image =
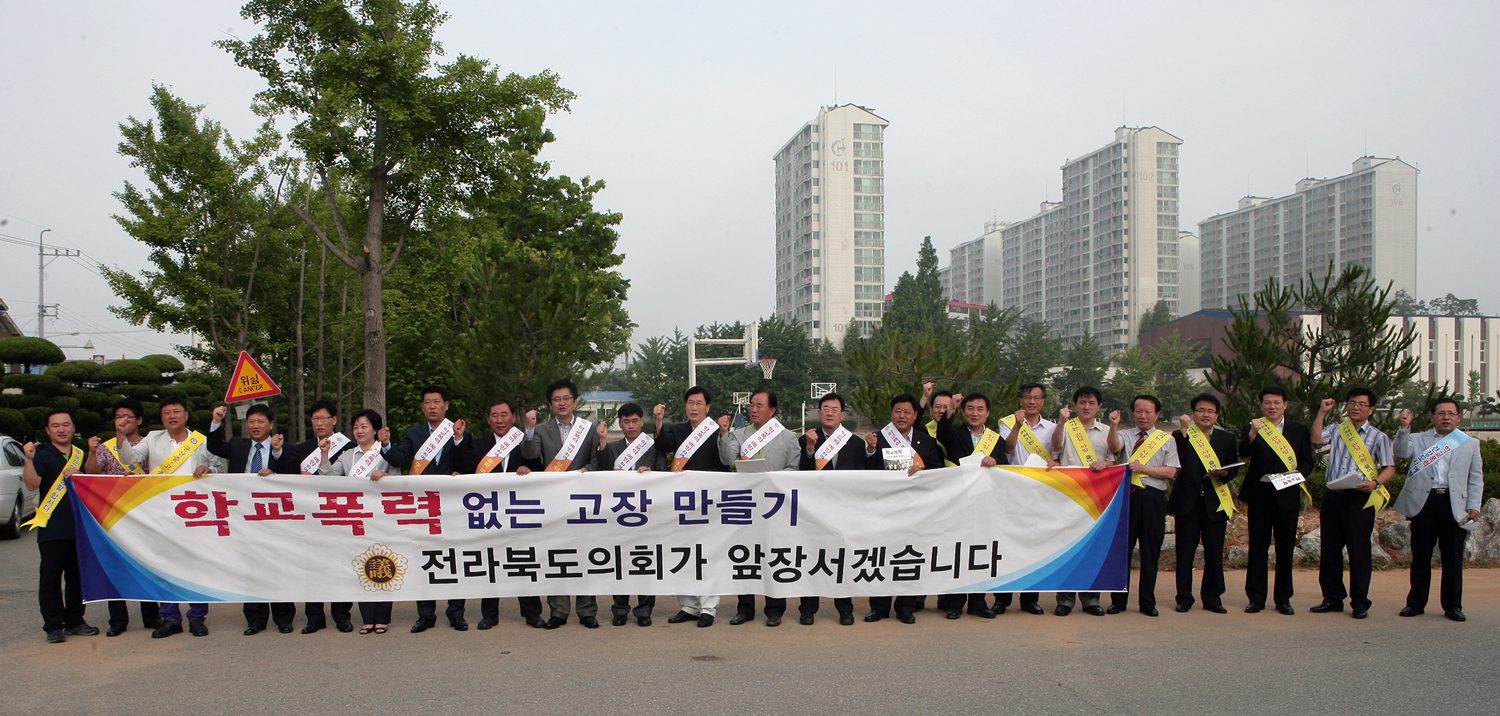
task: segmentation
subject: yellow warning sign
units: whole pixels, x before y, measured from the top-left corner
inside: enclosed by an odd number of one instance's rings
[[[277,395],[281,393],[280,388],[247,352],[242,351],[231,377],[224,401],[231,403]]]

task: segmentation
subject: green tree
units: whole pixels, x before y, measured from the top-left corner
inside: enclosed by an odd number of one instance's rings
[[[0,338],[0,365],[21,364],[25,372],[30,373],[33,366],[59,364],[65,361],[66,357],[62,350],[53,343],[42,338],[23,336],[9,336]]]
[[[1477,299],[1470,298],[1468,299],[1458,298],[1451,292],[1442,297],[1433,299],[1428,302],[1428,307],[1432,313],[1447,315],[1464,316],[1479,316],[1480,312]]]
[[[425,0],[368,0],[347,3],[316,0],[249,0],[241,14],[261,26],[261,33],[251,39],[218,42],[240,65],[256,72],[268,83],[255,108],[268,117],[289,120],[289,141],[305,160],[329,212],[325,219],[297,203],[290,207],[337,259],[360,277],[364,347],[364,407],[385,411],[387,362],[382,279],[398,264],[406,242],[430,238],[419,230],[453,211],[466,196],[491,194],[531,167],[536,154],[554,137],[542,126],[547,113],[565,110],[573,97],[550,71],[527,77],[511,74],[503,77],[486,61],[463,55],[446,64],[435,61],[443,50],[433,36],[446,16]],[[340,199],[345,196],[358,198],[349,207]]]
[[[1058,396],[1058,400],[1064,403],[1071,400],[1071,394],[1080,387],[1089,386],[1103,389],[1105,376],[1110,366],[1110,359],[1103,351],[1099,343],[1090,334],[1086,334],[1065,349],[1061,357],[1063,369],[1053,377],[1053,388]],[[1117,403],[1106,406],[1111,409],[1121,408]]]
[[[934,332],[948,334],[952,332],[938,270],[938,258],[930,236],[925,236],[919,248],[916,276],[906,271],[899,277],[892,292],[892,302],[890,310],[883,316],[882,326],[895,328],[903,334],[909,336],[924,332]]]
[[[636,347],[633,357],[625,371],[626,387],[644,408],[649,416],[651,408],[657,404],[665,404],[670,415],[680,411],[687,378],[686,361],[686,337],[679,331],[674,331],[673,335],[651,337]]]
[[[1189,412],[1189,402],[1193,396],[1203,391],[1206,386],[1199,382],[1195,371],[1199,366],[1199,362],[1204,350],[1202,346],[1182,339],[1179,334],[1174,331],[1156,344],[1149,351],[1154,373],[1153,392],[1163,403],[1168,416]]]
[[[1157,302],[1141,319],[1139,333],[1143,334],[1174,320],[1169,303],[1163,298]]]
[[[889,399],[905,391],[920,396],[922,383],[930,379],[941,386],[975,386],[977,378],[985,374],[989,364],[989,356],[979,350],[965,350],[948,336],[938,332],[924,331],[908,336],[897,327],[881,327],[869,338],[846,346],[845,357],[853,374],[853,388],[842,392],[858,412],[876,421],[887,412]]]

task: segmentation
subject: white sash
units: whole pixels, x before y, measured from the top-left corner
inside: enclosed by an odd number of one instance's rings
[[[834,433],[826,438],[823,443],[817,450],[814,455],[816,463],[820,469],[834,458],[852,436],[851,432],[841,424]]]
[[[1472,438],[1461,430],[1456,429],[1442,438],[1413,460],[1409,468],[1408,475],[1416,475],[1448,455]]]
[[[740,459],[751,459],[767,444],[778,435],[786,430],[779,420],[773,417],[743,443],[740,452]]]
[[[885,437],[887,442],[890,447],[903,448],[911,448],[910,444],[906,438],[896,429],[893,423],[888,423],[881,430],[881,434]]]
[[[592,423],[585,419],[575,416],[571,429],[567,435],[563,437],[563,444],[552,460],[546,468],[547,471],[564,471],[568,470],[592,427]]]
[[[524,440],[525,432],[513,425],[504,436],[497,436],[495,443],[480,461],[476,469],[479,474],[489,473],[495,465],[501,464],[510,453]]]
[[[415,474],[422,474],[427,466],[435,459],[446,444],[451,441],[454,433],[454,427],[452,421],[445,418],[439,426],[433,430],[429,437],[418,450],[414,457],[411,472]]]
[[[654,445],[654,439],[642,433],[635,440],[629,443],[615,460],[612,467],[616,470],[633,470],[641,456]]]
[[[305,475],[316,475],[322,463],[322,454],[321,445],[315,444],[314,448],[306,459],[300,464],[300,472]],[[330,456],[336,455],[351,439],[341,433],[336,432],[329,437],[329,448],[328,452]]]
[[[358,461],[356,461],[350,471],[350,476],[358,478],[368,478],[370,474],[376,470],[377,463],[384,463],[381,455],[381,451],[378,443],[373,443],[368,451],[364,453]]]
[[[712,419],[705,417],[691,433],[678,447],[673,456],[673,471],[680,471],[686,463],[719,428],[718,424]]]

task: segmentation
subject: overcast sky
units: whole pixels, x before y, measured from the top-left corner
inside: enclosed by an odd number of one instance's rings
[[[920,237],[931,234],[945,265],[950,246],[980,234],[985,221],[1025,219],[1041,201],[1060,198],[1060,164],[1106,144],[1119,125],[1159,126],[1180,137],[1182,228],[1232,208],[1242,195],[1283,196],[1301,176],[1340,176],[1359,155],[1398,156],[1419,167],[1419,295],[1477,297],[1486,313],[1500,311],[1494,261],[1452,260],[1495,255],[1494,200],[1500,181],[1500,96],[1494,76],[1500,16],[1497,3],[1324,2],[1192,3],[902,3],[866,2],[761,2],[721,8],[719,3],[440,3],[451,16],[439,35],[447,51],[487,58],[509,73],[554,70],[579,97],[569,113],[549,120],[558,140],[545,155],[561,173],[605,180],[599,208],[623,212],[620,244],[637,340],[714,321],[750,320],[774,311],[773,153],[825,104],[853,102],[873,109],[892,123],[887,132],[887,289],[914,264]],[[65,345],[93,344],[110,357],[163,351],[183,341],[129,326],[108,313],[114,298],[91,261],[135,269],[148,265],[138,247],[110,218],[119,208],[111,193],[139,177],[117,153],[118,123],[128,116],[148,118],[151,83],[164,83],[239,136],[248,136],[258,122],[247,108],[260,80],[210,43],[257,32],[232,2],[140,0],[128,3],[6,3],[0,6],[0,259],[6,267],[0,294],[25,332],[35,332],[37,234],[48,227],[47,242],[83,250],[85,260],[57,260],[47,268],[47,302],[62,304],[47,333]]]

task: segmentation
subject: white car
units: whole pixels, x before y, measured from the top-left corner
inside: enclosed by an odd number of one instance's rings
[[[19,537],[22,523],[29,519],[36,509],[38,497],[37,491],[25,488],[22,478],[24,461],[21,444],[11,437],[0,435],[0,539],[14,539]]]

